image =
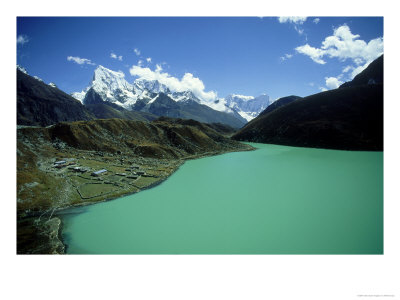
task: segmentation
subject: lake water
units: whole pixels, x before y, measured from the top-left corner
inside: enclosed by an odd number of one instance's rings
[[[383,152],[362,152],[327,150],[260,144],[251,144],[259,149],[255,151],[231,153],[186,162],[179,170],[159,186],[142,192],[111,201],[72,210],[62,216],[64,224],[63,237],[68,246],[67,253],[84,254],[88,253],[95,254],[383,254]]]

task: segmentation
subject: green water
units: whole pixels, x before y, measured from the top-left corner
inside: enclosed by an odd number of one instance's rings
[[[67,253],[130,254],[383,254],[383,152],[358,152],[327,150],[258,144],[251,144],[260,149],[255,151],[232,153],[187,162],[165,182],[154,188],[115,200],[73,210],[63,216],[64,225],[63,237],[68,246]]]

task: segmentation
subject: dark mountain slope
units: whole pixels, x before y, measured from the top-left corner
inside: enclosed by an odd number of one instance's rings
[[[94,118],[84,107],[80,102],[57,88],[52,87],[18,70],[17,71],[17,125],[33,125],[46,126],[63,121],[89,120]]]
[[[383,84],[358,84],[360,78],[379,78],[372,73],[366,75],[362,72],[358,78],[347,86],[309,96],[290,103],[272,111],[261,115],[253,120],[232,137],[236,140],[297,146],[350,150],[383,150]],[[383,59],[378,58],[374,68],[378,74],[383,68]],[[368,68],[364,72],[371,72]]]
[[[166,122],[172,124],[177,124],[182,125],[193,126],[204,132],[211,133],[211,135],[213,135],[215,130],[218,134],[227,135],[233,134],[236,130],[233,128],[227,125],[219,123],[202,123],[192,119],[168,118],[170,117],[161,117],[154,121],[155,122]]]
[[[136,103],[133,109],[151,113],[158,116],[164,116],[173,118],[192,119],[200,122],[209,123],[220,123],[228,125],[235,128],[241,128],[247,121],[243,118],[226,113],[214,110],[207,106],[200,104],[193,100],[189,100],[177,102],[172,99],[167,95],[163,93],[159,93],[157,99],[153,102],[148,104],[140,100]]]
[[[379,83],[383,84],[383,72],[384,74],[383,66],[384,60],[383,55],[382,55],[371,63],[365,70],[356,76],[355,77],[352,81],[344,83],[339,87],[342,88],[351,86],[355,86],[367,84],[379,84]]]
[[[280,98],[267,107],[263,112],[261,112],[259,116],[269,113],[278,108],[285,105],[290,103],[296,100],[301,99],[301,97],[292,95],[290,96]]]
[[[209,126],[218,132],[224,135],[230,136],[230,135],[234,134],[237,130],[234,129],[234,128],[224,124],[220,123],[209,123],[208,126]]]
[[[88,111],[93,114],[95,118],[100,119],[107,119],[116,118],[129,120],[144,121],[150,121],[156,119],[157,117],[156,115],[149,113],[133,111],[130,111],[122,107],[112,103],[108,102],[102,102],[97,103],[93,104],[86,104],[85,106]]]

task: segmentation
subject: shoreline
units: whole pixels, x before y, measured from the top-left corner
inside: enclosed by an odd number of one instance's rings
[[[241,149],[236,149],[205,153],[191,156],[178,160],[180,162],[174,170],[165,177],[159,180],[141,188],[136,191],[128,191],[113,197],[108,197],[106,196],[95,201],[90,201],[82,202],[58,208],[49,209],[45,211],[35,211],[17,220],[17,224],[28,219],[36,219],[39,215],[39,223],[41,218],[44,217],[49,213],[50,217],[40,225],[36,224],[38,232],[38,235],[47,235],[48,240],[47,245],[52,245],[57,243],[57,239],[61,243],[62,247],[57,247],[57,249],[62,249],[62,251],[54,251],[48,254],[66,254],[68,245],[63,238],[62,234],[64,225],[61,215],[63,211],[95,204],[115,200],[119,198],[132,195],[155,187],[161,184],[176,172],[186,161],[221,155],[236,152],[253,151],[258,149],[247,144],[241,144],[246,146]],[[48,231],[46,225],[49,222],[57,222],[58,219],[60,221],[57,227],[57,235],[53,236]],[[53,232],[55,231],[53,227]]]
[[[63,238],[62,232],[63,233],[62,227],[63,229],[64,225],[64,222],[62,218],[63,217],[60,217],[59,213],[66,210],[71,209],[82,207],[84,207],[110,201],[116,200],[122,197],[130,196],[155,187],[163,183],[164,182],[177,171],[184,162],[176,168],[170,175],[162,179],[143,188],[138,191],[125,194],[116,197],[106,198],[105,199],[90,203],[86,202],[59,209],[55,216],[61,221],[61,223],[59,227],[60,228],[58,232],[58,239],[60,240],[64,247],[64,249],[63,253],[57,253],[60,254],[67,254],[68,245]]]
[[[233,151],[225,151],[216,153],[206,154],[188,158],[182,159],[182,163],[178,165],[178,167],[167,176],[149,185],[139,189],[138,191],[132,192],[128,192],[114,197],[110,197],[99,200],[92,202],[88,201],[75,204],[56,209],[55,209],[53,214],[56,216],[58,213],[64,210],[87,206],[92,205],[99,203],[111,201],[125,196],[129,196],[140,192],[157,186],[161,184],[167,180],[171,176],[188,160],[192,160],[204,158],[208,157],[221,155],[229,153],[240,152],[253,151],[258,149],[251,146],[254,149],[248,149]],[[41,214],[38,212],[28,217],[33,217]],[[45,215],[47,211],[43,214]]]

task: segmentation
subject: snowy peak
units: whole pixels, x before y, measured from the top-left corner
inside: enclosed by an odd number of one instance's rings
[[[173,100],[178,102],[181,101],[186,101],[190,100],[194,101],[198,103],[205,104],[207,105],[207,103],[203,102],[195,96],[193,92],[189,90],[181,92],[175,92],[169,95]]]
[[[121,71],[113,71],[100,65],[95,69],[93,78],[89,86],[81,92],[77,92],[70,94],[75,98],[85,104],[88,104],[100,101],[111,102],[127,108],[136,102],[137,98],[133,92],[133,86],[125,80],[125,74]],[[96,97],[93,96],[93,91],[98,96]]]
[[[148,80],[141,78],[135,80],[133,86],[136,93],[140,94],[145,90],[149,91],[151,93],[164,93],[168,94],[171,93],[168,87],[157,80]]]
[[[246,101],[248,101],[254,99],[254,97],[252,96],[248,96],[235,94],[231,94],[226,97],[225,98],[228,105],[232,103],[242,103]]]
[[[257,97],[234,94],[230,94],[225,98],[218,98],[211,101],[202,100],[194,94],[193,90],[175,91],[171,91],[169,87],[157,80],[153,79],[149,80],[142,77],[134,80],[132,84],[128,83],[125,79],[125,74],[121,71],[114,71],[100,65],[95,69],[93,78],[89,86],[81,92],[70,94],[75,98],[85,104],[92,104],[102,102],[111,102],[130,110],[136,110],[149,103],[152,104],[161,101],[157,95],[163,93],[175,102],[180,102],[189,103],[193,101],[199,104],[205,105],[217,111],[230,114],[239,119],[245,119],[249,121],[256,117],[261,112],[271,103],[268,95],[262,95]]]
[[[91,85],[98,92],[105,92],[110,91],[112,93],[118,90],[127,90],[132,91],[133,87],[132,85],[128,83],[125,79],[125,74],[120,71],[116,72],[106,68],[100,65],[96,68]]]
[[[85,89],[84,91],[78,92],[74,92],[70,94],[72,97],[78,100],[82,103],[83,103],[84,97],[85,99],[86,93],[87,92]]]
[[[93,78],[89,86],[81,92],[72,93],[71,95],[78,100],[85,104],[89,104],[101,101],[114,103],[128,109],[132,109],[138,99],[150,99],[152,94],[165,93],[169,95],[170,91],[167,86],[156,80],[146,80],[141,78],[137,79],[131,84],[125,80],[125,74],[121,71],[114,71],[100,65],[95,69]]]
[[[240,95],[234,94],[229,94],[225,99],[227,106],[236,111],[244,118],[249,121],[256,117],[267,107],[271,104],[270,98],[267,94],[263,94],[257,97]]]

